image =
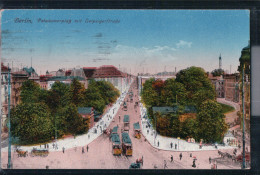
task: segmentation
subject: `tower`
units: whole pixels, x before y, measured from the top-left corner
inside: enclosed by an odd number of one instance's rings
[[[219,60],[219,69],[222,69],[222,60],[221,55],[220,53]]]

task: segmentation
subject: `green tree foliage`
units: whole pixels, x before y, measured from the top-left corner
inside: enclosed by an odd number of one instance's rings
[[[83,133],[87,131],[90,123],[89,119],[86,119],[79,115],[77,109],[82,106],[94,107],[97,111],[102,112],[107,104],[115,102],[121,93],[110,83],[103,81],[99,82],[93,81],[86,91],[84,87],[78,80],[74,79],[70,86],[60,82],[55,82],[50,90],[46,90],[40,89],[40,86],[36,83],[30,80],[24,83],[21,89],[21,95],[22,103],[12,109],[11,117],[12,119],[12,132],[15,137],[19,137],[23,144],[39,143],[53,139],[55,134],[56,129],[58,138],[67,134],[72,134],[74,135]]]
[[[250,75],[250,65],[251,61],[250,52],[250,47],[248,44],[248,46],[242,49],[241,53],[241,57],[239,59],[240,65],[238,66],[238,70],[240,73],[241,75],[242,73],[243,64],[245,67],[245,74]]]
[[[69,93],[71,101],[71,103],[77,106],[77,107],[79,106],[83,106],[84,102],[84,96],[85,90],[84,85],[80,83],[77,79],[73,79],[70,86]]]
[[[162,135],[174,137],[176,137],[180,136],[180,131],[181,127],[179,117],[178,119],[178,115],[172,114],[163,115],[160,113],[156,112],[155,114],[156,118],[156,128],[159,134],[160,133]]]
[[[41,90],[39,84],[38,84],[35,82],[31,80],[28,80],[24,82],[23,83],[21,87],[21,92],[20,97],[22,102],[25,103],[35,103],[39,101],[40,92]]]
[[[195,105],[198,106],[197,102],[197,98],[194,98],[194,97],[196,93],[197,92],[203,89],[205,92],[205,99],[212,99],[212,95],[213,93],[215,97],[215,92],[214,88],[212,84],[208,78],[206,73],[205,72],[202,68],[196,67],[193,66],[193,67],[188,68],[180,71],[176,76],[176,81],[183,84],[185,88],[187,91],[187,96],[189,101],[191,105]],[[206,96],[206,95],[210,95],[211,96]]]
[[[159,102],[158,96],[156,92],[153,88],[152,85],[154,81],[155,83],[155,79],[153,78],[150,79],[145,81],[142,93],[142,99],[147,107],[152,106],[157,106],[157,105]]]
[[[67,85],[63,83],[59,82],[55,82],[52,86],[52,87],[48,92],[47,96],[47,100],[46,102],[52,111],[56,111],[58,108],[59,107],[65,106],[69,104],[70,102],[70,96],[69,92],[70,88],[69,85]]]
[[[13,136],[19,138],[21,142],[25,144],[36,143],[47,141],[51,139],[53,132],[53,126],[50,117],[50,113],[49,109],[46,104],[38,103],[21,103],[11,110],[11,131]]]
[[[164,101],[166,106],[173,106],[177,104],[175,103],[184,104],[185,104],[187,99],[187,93],[185,88],[184,85],[178,82],[177,82],[173,79],[167,79],[165,82],[165,87],[162,91],[162,101]]]
[[[221,104],[220,106],[217,102],[210,100],[206,100],[208,101],[203,102],[200,108],[199,109],[197,116],[197,121],[199,125],[197,138],[202,139],[207,142],[221,142],[227,130],[227,126],[224,119],[224,115],[221,111]]]
[[[85,132],[88,128],[84,121],[84,120],[78,113],[77,108],[74,104],[71,104],[59,109],[58,113],[53,117],[56,117],[56,123],[57,131],[58,131],[60,135],[65,134],[80,134]]]
[[[197,138],[197,133],[198,127],[199,127],[196,119],[189,118],[185,120],[181,125],[181,137],[184,138],[190,137],[191,138],[195,138],[197,141],[198,136]]]
[[[221,110],[221,106],[217,104],[215,96],[215,90],[211,82],[208,78],[207,75],[203,69],[198,67],[191,67],[180,71],[176,76],[176,79],[168,79],[165,81],[156,80],[152,78],[146,81],[143,86],[142,97],[142,101],[144,102],[147,109],[149,118],[151,119],[154,126],[155,126],[155,118],[157,122],[156,128],[159,133],[166,136],[181,137],[183,138],[192,137],[197,140],[202,139],[205,141],[212,142],[216,141],[218,142],[222,141],[223,136],[226,131],[226,125],[224,119],[223,111]],[[177,104],[178,110],[177,114],[171,113],[166,115],[162,115],[158,113],[153,114],[152,107],[155,106],[168,106],[175,107]],[[179,117],[180,115],[185,113],[185,108],[189,106],[195,107],[199,112],[196,119],[191,118],[187,118],[184,122],[180,122]]]
[[[224,70],[222,69],[216,69],[211,72],[211,73],[214,77],[219,76],[224,74]]]
[[[85,106],[89,106],[94,107],[95,110],[102,113],[106,105],[107,105],[110,103],[114,103],[120,95],[119,91],[109,82],[103,81],[96,81],[92,80],[89,84],[88,88],[85,92]]]

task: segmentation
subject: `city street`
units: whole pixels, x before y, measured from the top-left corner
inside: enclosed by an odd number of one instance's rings
[[[47,157],[31,157],[30,155],[26,157],[18,157],[17,153],[13,152],[12,157],[13,169],[45,169],[47,165],[51,169],[94,169],[128,169],[131,163],[134,163],[135,161],[143,156],[144,162],[142,168],[147,169],[193,169],[192,164],[194,158],[196,157],[196,168],[201,169],[210,169],[211,165],[208,160],[211,156],[212,162],[216,160],[218,164],[218,169],[240,168],[239,164],[235,164],[228,160],[221,159],[217,150],[191,151],[186,151],[180,152],[161,150],[153,147],[149,142],[145,140],[144,136],[142,135],[141,139],[134,138],[133,123],[139,122],[140,126],[140,112],[139,105],[135,110],[134,104],[138,99],[136,85],[134,82],[131,88],[133,91],[134,97],[133,102],[127,102],[128,111],[124,111],[121,106],[108,128],[111,129],[115,126],[119,125],[119,133],[123,127],[123,116],[126,114],[130,116],[130,126],[129,135],[131,139],[133,147],[133,156],[129,157],[123,156],[113,156],[112,151],[112,144],[107,135],[103,134],[98,137],[90,143],[88,145],[88,152],[87,149],[87,145],[78,145],[74,147],[65,149],[64,154],[61,149],[51,151]],[[7,162],[7,150],[1,154],[2,156],[3,168],[6,168]],[[127,94],[124,100],[130,99]],[[179,154],[182,153],[182,158],[180,161]],[[173,154],[173,163],[170,158]],[[81,151],[84,147],[84,153]],[[166,160],[166,164],[165,166],[164,160]],[[119,121],[119,115],[121,116]]]

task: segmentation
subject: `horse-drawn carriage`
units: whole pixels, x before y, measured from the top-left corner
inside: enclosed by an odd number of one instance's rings
[[[140,139],[141,137],[141,131],[140,127],[139,122],[133,124],[134,128],[133,126],[134,130],[134,136],[135,138]]]
[[[41,149],[33,148],[32,152],[31,150],[31,155],[32,157],[36,156],[47,157],[49,153],[50,152],[46,149]]]
[[[18,152],[18,157],[24,157],[28,156],[28,151],[24,151],[20,149],[16,149],[17,154]]]

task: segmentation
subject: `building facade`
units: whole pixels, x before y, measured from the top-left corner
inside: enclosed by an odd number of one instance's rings
[[[85,75],[89,82],[92,79],[98,81],[107,81],[114,85],[122,94],[126,89],[127,87],[133,80],[132,79],[132,76],[126,73],[124,73],[118,70],[115,66],[111,65],[107,65],[96,68],[96,67],[83,67]]]
[[[224,79],[225,81],[224,85],[225,89],[225,98],[226,100],[238,103],[240,101],[239,92],[239,75],[237,74],[232,74],[230,75],[224,75]]]

